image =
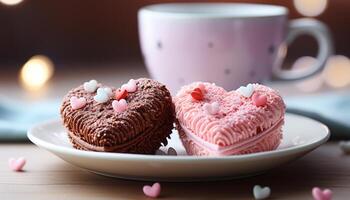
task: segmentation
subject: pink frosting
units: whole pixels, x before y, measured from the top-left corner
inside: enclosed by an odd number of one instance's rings
[[[236,143],[229,146],[224,147],[207,142],[203,140],[187,129],[181,126],[180,135],[181,139],[189,154],[200,155],[215,155],[219,156],[228,155],[234,155],[248,153],[258,152],[272,150],[278,147],[281,137],[282,137],[281,132],[281,128],[283,124],[283,119],[268,129],[254,136],[242,141]]]
[[[214,84],[197,82],[183,87],[178,93],[174,99],[176,110],[176,116],[181,126],[188,133],[194,136],[190,139],[197,138],[196,143],[208,143],[216,146],[217,149],[210,149],[217,152],[221,149],[235,145],[254,137],[259,134],[266,132],[265,130],[269,130],[272,126],[283,122],[285,110],[285,105],[280,95],[272,89],[262,85],[254,84],[254,93],[264,94],[267,98],[267,103],[263,106],[255,106],[251,98],[246,98],[236,91],[232,91],[228,92]],[[203,101],[197,101],[193,100],[190,94],[199,84],[203,84],[206,90]],[[219,111],[214,115],[208,114],[202,106],[206,103],[212,103],[219,102]],[[208,146],[201,146],[208,149]],[[276,136],[275,138],[280,138]]]

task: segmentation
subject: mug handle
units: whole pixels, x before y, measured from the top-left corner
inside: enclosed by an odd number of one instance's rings
[[[318,62],[311,66],[304,69],[296,70],[285,70],[281,69],[281,63],[285,56],[285,51],[283,55],[280,55],[280,61],[274,66],[273,73],[274,77],[280,80],[297,80],[309,77],[322,70],[327,62],[327,58],[333,53],[333,43],[330,32],[327,26],[323,23],[317,20],[308,18],[304,18],[300,19],[292,20],[289,23],[289,28],[287,37],[286,41],[288,45],[293,42],[296,37],[301,35],[306,34],[313,36],[316,40],[318,44],[318,49],[317,60]]]

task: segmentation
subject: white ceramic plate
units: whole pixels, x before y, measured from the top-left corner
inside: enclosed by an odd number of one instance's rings
[[[330,134],[328,128],[319,122],[302,116],[291,114],[286,114],[283,136],[283,141],[277,150],[266,152],[235,156],[215,157],[207,157],[187,156],[175,130],[174,131],[168,145],[161,149],[166,149],[171,146],[177,150],[179,156],[161,155],[151,155],[97,152],[77,150],[72,147],[68,139],[66,131],[59,120],[45,122],[37,125],[28,131],[28,136],[31,141],[37,145],[55,154],[64,160],[72,164],[87,170],[103,175],[128,179],[170,181],[195,181],[237,178],[259,174],[293,160],[302,156],[309,152],[328,140]]]

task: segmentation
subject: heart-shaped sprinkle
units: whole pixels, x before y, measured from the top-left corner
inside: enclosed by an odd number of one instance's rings
[[[211,103],[206,103],[203,105],[203,109],[209,114],[214,115],[218,113],[219,111],[219,104],[218,102],[215,102]]]
[[[122,89],[124,89],[128,91],[129,92],[135,92],[137,89],[136,81],[134,79],[130,79],[128,82],[128,83],[122,85],[121,88]]]
[[[195,88],[191,93],[192,98],[199,101],[203,100],[203,94],[200,88]]]
[[[160,183],[154,183],[152,186],[146,185],[143,187],[143,191],[146,196],[153,198],[157,198],[160,194],[161,190],[161,186]]]
[[[125,99],[120,99],[122,100],[117,101],[119,100],[115,100],[112,102],[112,106],[115,112],[117,112],[117,113],[125,111],[127,108],[127,103]]]
[[[248,84],[247,86],[243,86],[239,87],[236,91],[238,92],[243,96],[248,98],[252,95],[254,91],[254,87],[253,84]]]
[[[74,110],[78,109],[83,108],[86,104],[87,103],[85,98],[83,97],[77,98],[79,97],[73,96],[70,99],[70,104],[72,109]]]
[[[91,80],[88,82],[86,82],[83,84],[84,90],[90,93],[91,93],[95,92],[98,86],[98,82],[95,80]]]
[[[23,168],[26,163],[26,162],[25,158],[21,157],[17,159],[14,158],[10,158],[8,161],[9,166],[11,170],[15,171],[19,172],[17,171],[22,171]]]
[[[104,88],[100,88],[97,90],[97,94],[94,96],[94,100],[99,103],[104,103],[108,101],[110,96],[108,89]]]
[[[167,152],[168,155],[177,156],[177,152],[173,147],[169,147],[168,150],[168,154]]]
[[[115,92],[115,99],[118,100],[125,99],[127,97],[128,93],[126,89],[117,89]]]
[[[105,92],[110,98],[113,94],[112,89],[108,87],[104,87],[106,88],[99,88],[99,91],[101,89],[105,91]]]
[[[252,96],[253,103],[258,107],[261,106],[265,106],[267,102],[267,96],[263,94],[256,93],[255,92]]]
[[[332,191],[330,189],[326,189],[322,190],[320,188],[316,187],[315,186],[312,190],[312,195],[314,199],[315,200],[331,200],[332,198]]]
[[[346,154],[350,154],[350,141],[341,141],[340,143],[339,141],[339,146],[342,151]]]
[[[254,197],[256,200],[260,200],[268,198],[270,196],[271,190],[269,187],[263,187],[263,188],[259,185],[255,185],[253,189],[253,193]]]

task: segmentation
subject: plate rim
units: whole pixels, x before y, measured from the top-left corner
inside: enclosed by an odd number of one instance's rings
[[[34,136],[33,132],[39,127],[44,127],[50,125],[50,124],[61,123],[61,119],[52,119],[41,122],[36,124],[30,128],[27,132],[27,136],[30,141],[39,147],[45,149],[49,151],[58,152],[62,154],[67,154],[81,157],[98,159],[111,160],[127,160],[148,161],[152,160],[161,161],[167,161],[165,162],[174,161],[178,162],[185,161],[193,161],[197,162],[208,161],[218,161],[216,160],[224,161],[235,160],[240,161],[249,159],[254,158],[264,158],[276,155],[287,155],[297,151],[299,152],[312,150],[324,143],[330,138],[330,131],[328,127],[324,124],[314,119],[304,116],[290,113],[286,113],[286,116],[291,116],[303,118],[307,120],[310,120],[320,125],[325,131],[326,135],[318,140],[313,141],[302,144],[299,145],[271,151],[253,153],[249,154],[236,155],[224,156],[196,156],[180,155],[176,156],[168,155],[157,155],[137,154],[123,153],[105,152],[85,151],[58,145],[51,143]]]

